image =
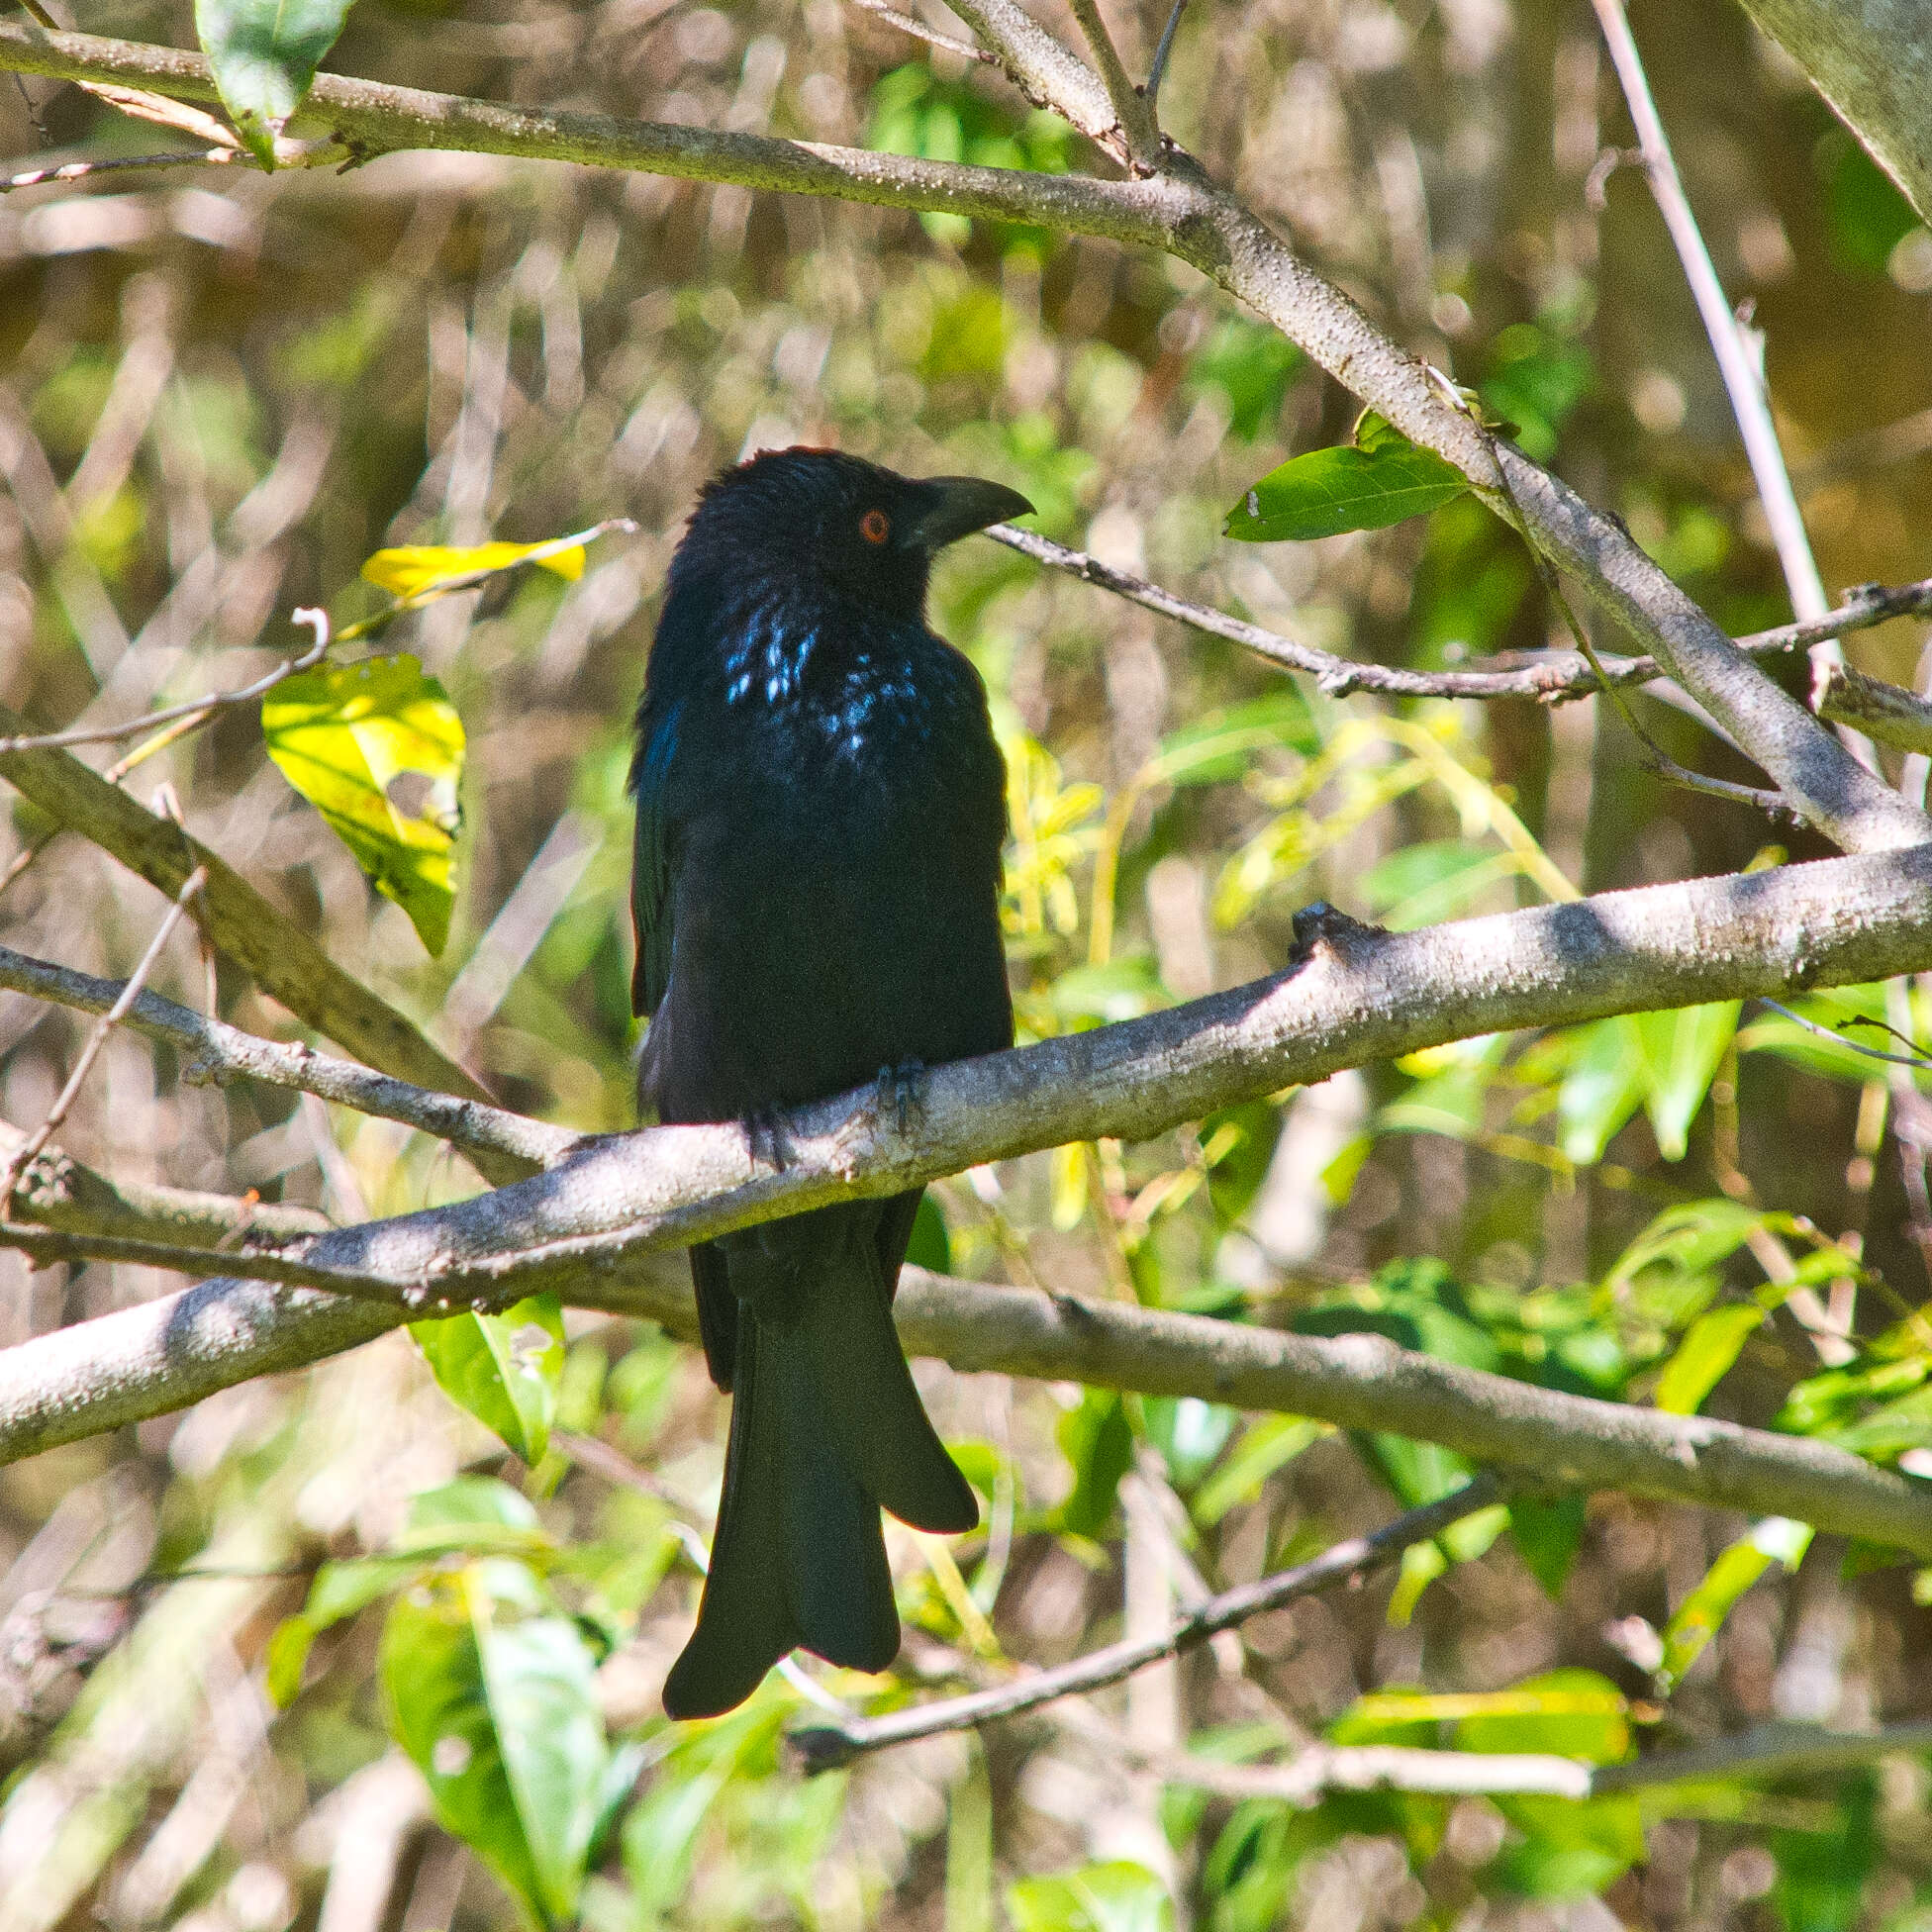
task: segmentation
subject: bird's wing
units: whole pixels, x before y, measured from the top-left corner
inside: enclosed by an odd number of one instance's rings
[[[632,981],[632,1011],[640,1016],[654,1015],[664,997],[670,974],[672,954],[669,831],[666,808],[669,773],[676,746],[679,707],[654,720],[641,743],[633,772],[635,818],[631,903],[636,945]]]

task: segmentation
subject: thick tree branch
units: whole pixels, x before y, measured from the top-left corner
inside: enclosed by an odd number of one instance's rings
[[[553,1164],[582,1140],[575,1132],[502,1110],[482,1102],[435,1092],[316,1051],[305,1043],[286,1044],[262,1038],[144,991],[125,1014],[126,1024],[190,1056],[189,1079],[223,1084],[243,1076],[290,1091],[307,1092],[366,1113],[403,1122],[463,1149],[479,1166],[489,1163],[500,1180],[518,1179]],[[0,987],[96,1014],[108,1013],[122,997],[126,984],[76,972],[0,947]]]
[[[323,1235],[242,1263],[383,1299],[382,1305],[239,1281],[218,1282],[0,1353],[0,1458],[18,1456],[200,1399],[218,1388],[349,1346],[442,1302],[496,1305],[548,1285],[574,1304],[649,1315],[684,1335],[695,1327],[687,1289],[667,1287],[654,1251],[856,1193],[877,1195],[1058,1141],[1147,1137],[1226,1103],[1473,1033],[1896,974],[1932,965],[1932,847],[1645,890],[1396,935],[1315,918],[1307,960],[1284,976],[1141,1019],[933,1071],[905,1130],[870,1090],[793,1115],[785,1170],[759,1159],[739,1126],[665,1127],[591,1142],[547,1175],[448,1208]],[[1814,1442],[1563,1395],[1407,1354],[1371,1335],[1322,1341],[1133,1307],[913,1280],[898,1315],[907,1346],[970,1368],[1081,1381],[1321,1416],[1349,1427],[1395,1428],[1570,1488],[1608,1487],[1801,1519],[1932,1555],[1932,1499],[1908,1479]]]
[[[832,1726],[816,1726],[791,1733],[786,1742],[803,1769],[812,1774],[839,1768],[860,1755],[923,1737],[972,1728],[1027,1711],[1062,1697],[1105,1688],[1156,1663],[1173,1658],[1253,1617],[1338,1583],[1355,1587],[1413,1543],[1422,1542],[1501,1498],[1503,1486],[1485,1473],[1445,1498],[1406,1512],[1367,1536],[1344,1539],[1306,1562],[1209,1597],[1160,1635],[1107,1645],[1054,1669],[1025,1672],[1008,1684]]]
[[[1143,179],[1111,181],[948,164],[738,134],[510,107],[322,74],[304,110],[305,125],[331,127],[359,151],[441,146],[641,170],[894,206],[1036,223],[1160,248],[1190,262],[1280,329],[1326,370],[1412,438],[1457,465],[1489,503],[1579,581],[1594,604],[1633,635],[1765,770],[1806,820],[1847,850],[1896,849],[1932,838],[1932,822],[1863,768],[1816,720],[1753,666],[1618,526],[1466,414],[1425,366],[1382,335],[1346,296],[1315,274],[1255,215],[1178,150],[1163,150],[1159,171]],[[0,22],[0,66],[77,81],[133,83],[200,100],[214,97],[205,61],[183,51]],[[1114,120],[1102,83],[1011,0],[964,0],[963,13],[1011,68],[1085,131],[1103,140]]]

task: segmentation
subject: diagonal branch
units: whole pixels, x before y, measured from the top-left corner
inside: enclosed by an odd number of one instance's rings
[[[306,1022],[341,1043],[364,1062],[418,1085],[487,1103],[490,1097],[470,1075],[431,1043],[412,1021],[329,958],[315,939],[287,918],[216,853],[62,749],[0,751],[0,776],[59,823],[81,833],[171,898],[198,867],[208,875],[196,903],[196,918],[209,941],[251,974],[259,986]],[[499,1155],[479,1149],[478,1167],[492,1180],[513,1178],[524,1169],[503,1166]],[[17,734],[21,720],[0,706],[0,730]]]
[[[1111,106],[1117,132],[1135,173],[1151,172],[1158,159],[1161,140],[1149,101],[1137,89],[1125,69],[1096,0],[1069,0],[1069,5],[1088,44]]]
[[[1412,1544],[1425,1542],[1466,1517],[1502,1499],[1502,1485],[1485,1473],[1438,1501],[1408,1511],[1366,1536],[1344,1539],[1306,1562],[1207,1598],[1163,1633],[1105,1646],[1053,1669],[1025,1672],[1008,1684],[868,1718],[794,1731],[786,1740],[792,1754],[808,1774],[838,1769],[863,1754],[921,1738],[971,1728],[1025,1712],[1062,1697],[1103,1689],[1155,1664],[1179,1656],[1241,1622],[1339,1583],[1354,1588]]]
[[[1157,173],[1118,182],[945,163],[766,138],[549,110],[523,109],[322,74],[303,107],[303,124],[331,128],[363,153],[414,147],[454,148],[632,169],[883,205],[1020,221],[1151,246],[1187,261],[1294,339],[1312,359],[1415,441],[1455,464],[1493,509],[1517,525],[1552,564],[1575,577],[1594,606],[1632,635],[1765,771],[1806,821],[1848,851],[1890,849],[1932,840],[1932,821],[1863,768],[1823,725],[1747,659],[1617,524],[1509,444],[1494,441],[1450,397],[1426,366],[1384,336],[1349,298],[1306,266],[1253,212],[1179,149],[1163,149]],[[215,98],[206,63],[197,54],[0,21],[0,66],[68,80],[130,82],[196,99]],[[1102,82],[1011,0],[962,0],[959,9],[1021,81],[1106,146],[1115,120]]]

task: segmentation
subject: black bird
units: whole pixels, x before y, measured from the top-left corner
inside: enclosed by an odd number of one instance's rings
[[[633,1010],[651,1017],[640,1069],[640,1101],[666,1123],[743,1119],[766,1131],[775,1111],[879,1080],[883,1099],[926,1066],[1010,1047],[1013,1019],[998,912],[1006,817],[1005,772],[978,673],[924,623],[929,561],[940,546],[1032,507],[1013,490],[971,478],[909,479],[840,452],[796,448],[756,456],[708,485],[675,555],[636,721]],[[774,1663],[800,1645],[841,1666],[881,1671],[896,1654],[900,1634],[878,1510],[931,1531],[963,1532],[978,1523],[978,1501],[930,1427],[898,1343],[890,1308],[920,1196],[918,1191],[819,1209],[694,1246],[691,1259],[709,1372],[734,1399],[720,1512],[698,1623],[662,1693],[672,1717],[715,1715],[746,1698]]]

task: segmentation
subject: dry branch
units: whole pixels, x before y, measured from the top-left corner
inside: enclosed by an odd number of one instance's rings
[[[1062,1697],[1103,1689],[1152,1665],[1173,1658],[1251,1618],[1336,1584],[1356,1586],[1410,1545],[1425,1541],[1502,1497],[1502,1486],[1485,1473],[1438,1501],[1408,1511],[1367,1536],[1343,1539],[1306,1562],[1216,1594],[1200,1603],[1167,1630],[1149,1638],[1123,1640],[1085,1654],[1060,1667],[1023,1673],[1007,1684],[867,1718],[794,1731],[786,1741],[804,1770],[816,1773],[839,1768],[860,1755],[917,1739],[970,1728],[1016,1715]]]
[[[1283,667],[1311,676],[1326,695],[1343,696],[1359,690],[1405,698],[1515,699],[1550,704],[1589,696],[1600,689],[1599,677],[1579,651],[1551,649],[1448,671],[1420,671],[1343,657],[1192,600],[1032,531],[1001,524],[984,533],[1046,567],[1059,570],[1201,632],[1234,642]],[[1865,586],[1848,596],[1844,605],[1821,616],[1734,638],[1736,648],[1755,656],[1789,651],[1932,608],[1931,578],[1896,587]],[[1642,685],[1664,676],[1654,657],[1598,657],[1606,676],[1617,685]],[[1835,718],[1836,712],[1814,701],[1819,716]],[[1849,702],[1835,686],[1829,704]]]

